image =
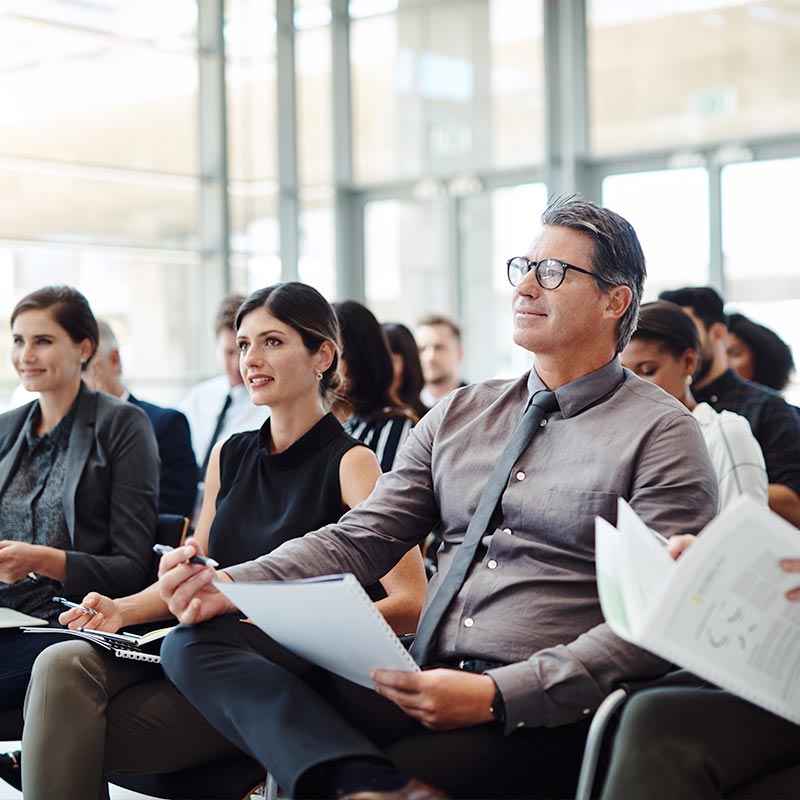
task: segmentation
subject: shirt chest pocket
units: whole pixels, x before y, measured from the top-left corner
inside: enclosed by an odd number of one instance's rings
[[[546,540],[554,546],[571,549],[588,554],[594,552],[595,531],[594,518],[599,516],[615,524],[617,515],[617,493],[592,491],[564,488],[551,488],[548,493],[546,508],[547,525],[544,532]]]

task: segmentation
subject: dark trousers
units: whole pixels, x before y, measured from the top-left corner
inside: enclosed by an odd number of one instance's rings
[[[631,798],[698,800],[725,797],[736,788],[765,775],[800,763],[800,726],[723,691],[714,689],[663,688],[642,692],[630,701],[622,717],[603,794],[603,800],[627,800]],[[791,796],[800,797],[800,786],[796,786]]]
[[[345,757],[384,757],[406,774],[418,778],[458,798],[563,797],[573,795],[589,721],[556,728],[523,729],[506,737],[490,724],[446,732],[431,732],[377,693],[339,678],[285,650],[253,626],[239,622],[237,616],[226,616],[195,626],[181,626],[168,636],[161,649],[163,667],[174,684],[227,739],[262,763],[292,796],[314,795],[311,777],[316,766]]]
[[[40,652],[53,643],[64,640],[63,636],[42,634],[27,634],[15,629],[0,630],[0,711],[22,708],[33,664]]]

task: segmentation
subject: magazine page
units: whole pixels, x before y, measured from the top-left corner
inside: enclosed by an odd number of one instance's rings
[[[0,607],[0,629],[14,628],[18,628],[22,626],[48,626],[48,621],[28,615],[10,608]]]
[[[632,636],[623,591],[620,559],[621,537],[619,531],[612,525],[601,517],[595,517],[595,559],[598,594],[605,619],[613,631],[618,635],[629,640]]]
[[[369,688],[375,688],[369,673],[378,668],[406,671],[420,671],[418,667],[355,578],[348,574],[294,581],[270,581],[251,583],[214,582],[215,586],[223,593],[260,628],[276,641],[304,658],[349,680]]]
[[[682,555],[670,580],[655,596],[639,644],[730,691],[800,724],[800,604],[786,600],[785,592],[799,584],[798,575],[782,572],[778,563],[781,558],[800,555],[800,536],[793,526],[746,496],[730,506],[705,529],[697,542]]]

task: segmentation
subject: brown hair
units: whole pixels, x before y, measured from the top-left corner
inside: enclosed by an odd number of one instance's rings
[[[334,344],[334,356],[330,367],[324,372],[319,384],[321,396],[326,403],[332,402],[343,382],[339,366],[339,355],[341,351],[339,327],[336,315],[332,307],[315,288],[299,282],[284,282],[254,291],[240,306],[235,318],[235,326],[237,331],[246,315],[259,308],[263,308],[274,317],[298,331],[308,352],[314,355],[326,340]]]
[[[97,349],[99,338],[98,325],[86,297],[73,287],[62,285],[44,287],[29,294],[19,301],[12,312],[10,322],[12,326],[19,315],[30,310],[48,310],[55,320],[67,333],[75,344],[79,344],[88,338],[93,347],[90,356],[82,365],[82,370],[86,369]]]

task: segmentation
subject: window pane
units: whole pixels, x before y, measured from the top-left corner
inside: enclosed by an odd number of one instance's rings
[[[298,277],[301,281],[313,286],[330,301],[337,299],[336,285],[334,217],[332,202],[333,198],[331,189],[324,188],[300,193]]]
[[[614,175],[604,178],[602,186],[603,204],[625,217],[637,232],[645,255],[648,275],[645,286],[645,300],[655,300],[660,291],[687,285],[705,285],[708,281],[709,240],[708,179],[706,170],[698,168]]]
[[[541,3],[530,0],[476,0],[464,4],[436,3],[382,15],[353,20],[351,27],[351,51],[353,102],[354,170],[357,181],[371,182],[424,175],[540,162],[543,152],[543,79],[541,29]]]
[[[0,127],[0,155],[97,165],[188,175],[197,173],[196,121],[197,111],[197,63],[193,53],[168,52],[90,30],[53,25],[0,13],[0,70],[0,95],[3,99],[3,123]]]
[[[8,239],[111,244],[182,249],[196,247],[196,224],[198,184],[195,178],[165,178],[144,174],[84,169],[79,167],[55,167],[36,162],[23,162],[0,158],[0,237]]]
[[[149,258],[105,250],[39,247],[14,248],[3,245],[0,249],[0,409],[4,406],[19,382],[10,361],[10,314],[17,301],[27,293],[48,284],[65,283],[73,285],[86,295],[96,316],[110,321],[120,340],[126,384],[143,398],[166,403],[175,402],[192,381],[189,376],[196,375],[204,355],[204,343],[186,332],[208,329],[207,320],[198,318],[201,301],[198,258],[184,253],[168,261],[168,256]]]
[[[800,126],[800,10],[793,0],[754,1],[734,0],[590,0],[588,4],[589,83],[592,151],[600,155],[796,132]]]
[[[237,253],[278,254],[280,249],[278,214],[278,195],[276,183],[268,182],[243,181],[229,184],[229,209],[231,229],[231,251]]]
[[[800,259],[797,254],[796,235],[797,220],[796,187],[800,178],[800,159],[787,159],[731,165],[722,170],[722,233],[725,274],[725,299],[737,310],[772,329],[791,346],[798,366],[800,361]],[[795,372],[795,382],[788,395],[795,403],[800,404],[800,382]]]
[[[465,374],[471,380],[516,376],[531,368],[532,354],[513,344],[512,288],[506,277],[506,263],[509,258],[527,253],[538,227],[538,221],[547,201],[545,184],[528,184],[465,198],[460,229],[465,232],[461,250],[463,254],[462,285],[463,322],[462,333],[465,351]]]
[[[331,55],[331,29],[327,26],[297,32],[295,48],[298,130],[298,175],[300,184],[305,186],[330,183],[333,177],[333,137]]]
[[[419,317],[426,313],[435,311],[452,313],[451,290],[447,267],[447,210],[446,201],[437,199],[428,201],[405,201],[391,200],[370,202],[366,205],[364,218],[366,303],[380,321],[402,322],[412,328]]]

